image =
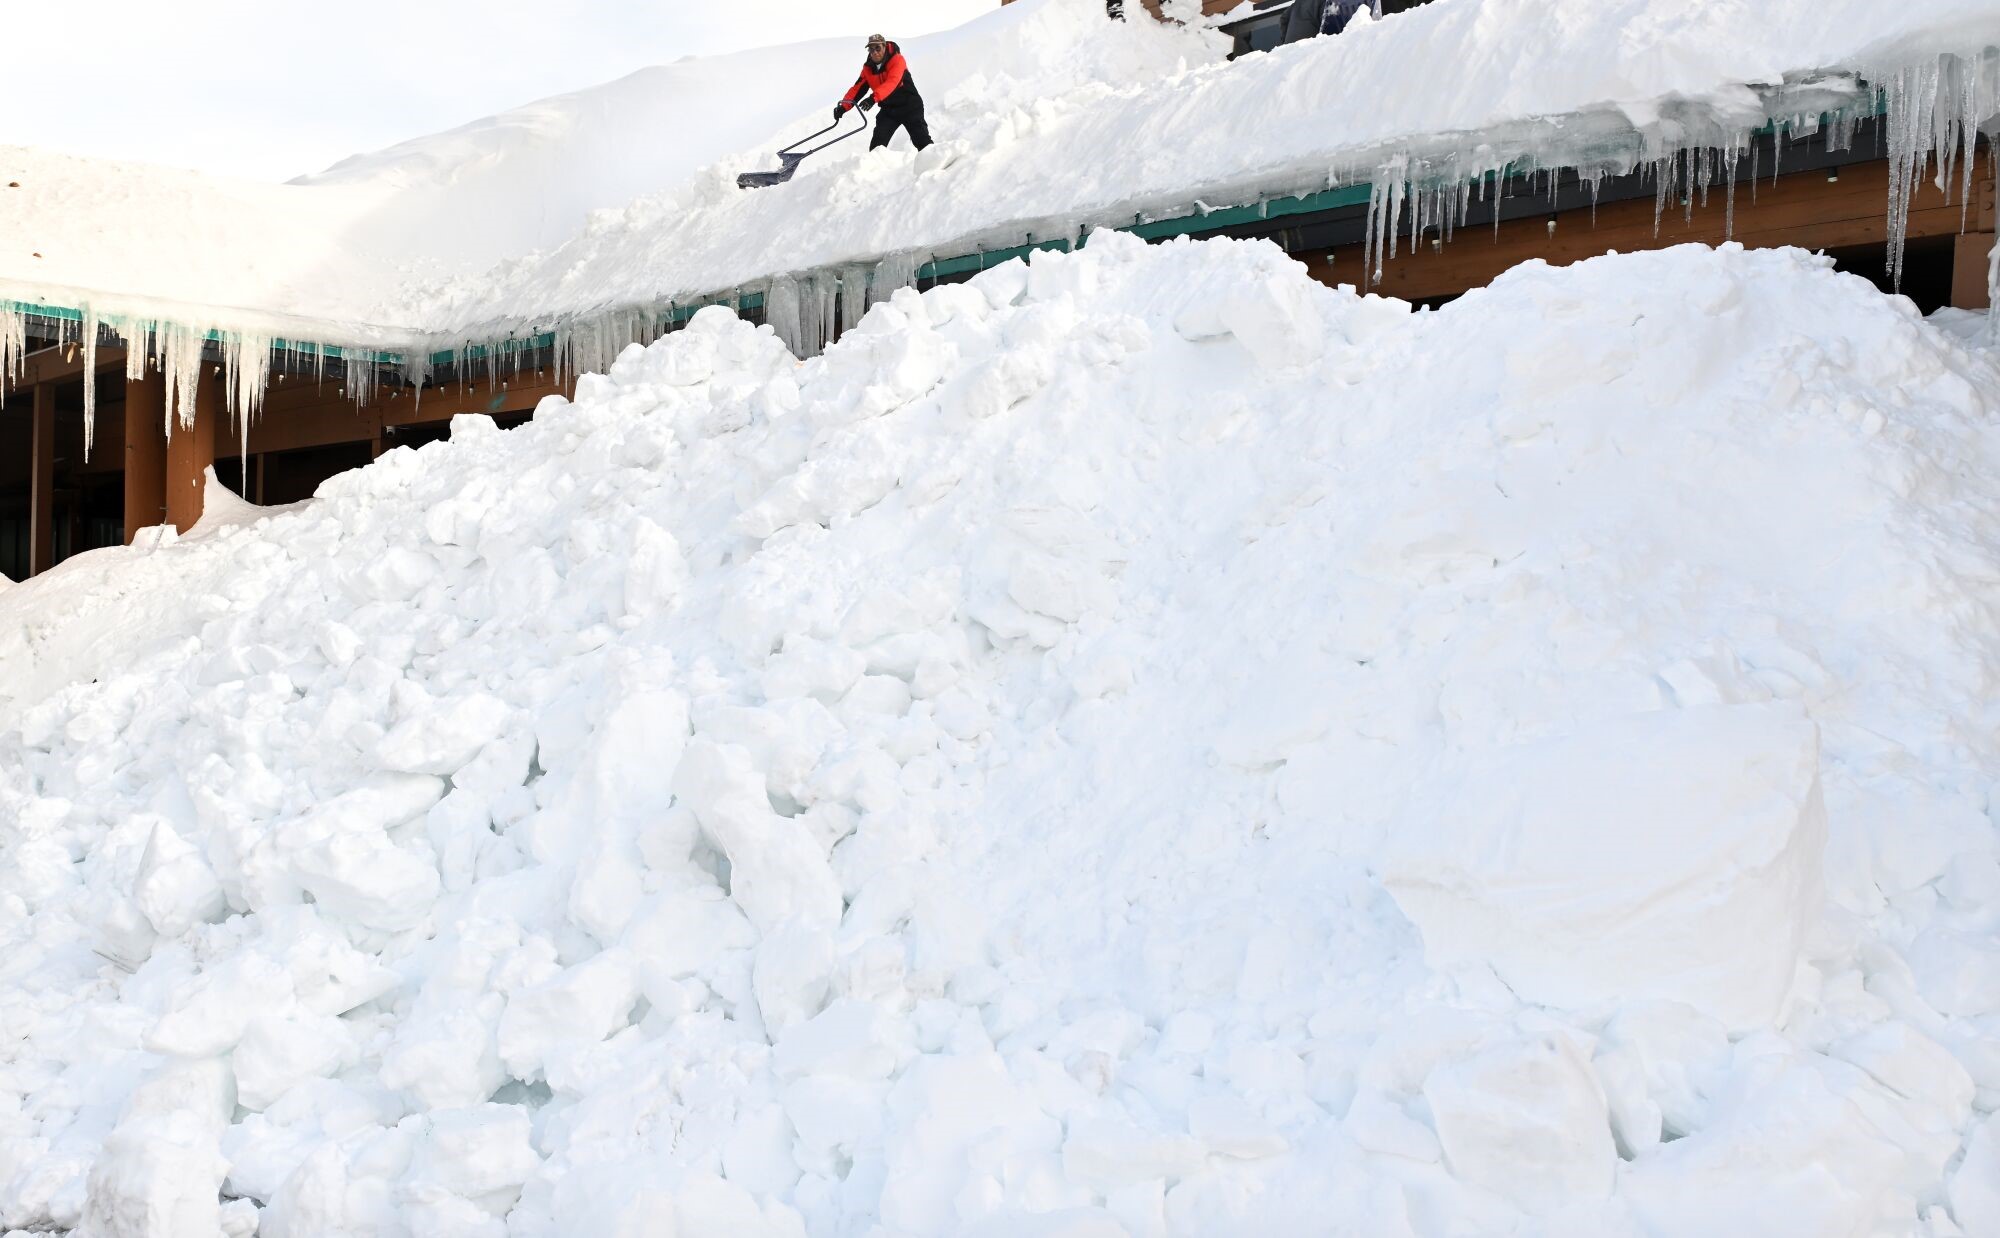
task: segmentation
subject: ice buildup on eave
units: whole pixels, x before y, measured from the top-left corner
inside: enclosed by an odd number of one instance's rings
[[[330,355],[345,357],[347,394],[364,403],[385,371],[421,387],[435,357],[464,376],[475,367],[497,379],[528,364],[568,373],[604,370],[625,346],[654,339],[703,303],[762,303],[767,322],[801,356],[819,351],[834,327],[916,277],[924,262],[1246,204],[1343,187],[1370,186],[1369,271],[1432,231],[1445,238],[1510,177],[1574,173],[1591,185],[1639,170],[1654,178],[1659,212],[1720,192],[1730,201],[1784,167],[1759,168],[1759,132],[1825,133],[1837,149],[1874,118],[1893,169],[1888,212],[1892,269],[1899,270],[1912,190],[1934,176],[1970,206],[1977,134],[2000,116],[2000,8],[1967,0],[1915,0],[1885,16],[1878,5],[1777,0],[1755,25],[1732,8],[1640,0],[1508,6],[1443,0],[1334,38],[1152,77],[1035,90],[1012,82],[939,93],[929,102],[944,145],[923,157],[810,164],[792,184],[747,195],[727,186],[744,157],[678,190],[604,214],[568,243],[473,276],[426,279],[359,271],[379,304],[365,331],[339,325],[356,297],[177,315],[134,311],[132,302],[93,294],[63,337],[87,349],[114,335],[132,348],[128,368],[156,365],[167,375],[173,416],[188,417],[202,348],[224,371],[237,433],[258,414],[275,338],[318,340],[276,363],[323,367]],[[1152,23],[1083,23],[1084,7],[1043,0],[1037,20],[1078,26],[1081,59],[1092,60],[1087,42],[1162,38]],[[18,362],[21,302],[49,290],[12,288],[0,272],[0,373]]]

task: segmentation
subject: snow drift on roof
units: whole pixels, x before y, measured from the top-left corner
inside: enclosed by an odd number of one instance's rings
[[[1107,19],[1096,0],[1024,0],[953,32],[912,41],[911,54],[942,140],[923,154],[828,152],[789,185],[746,194],[732,183],[780,141],[818,126],[822,103],[849,80],[839,45],[817,44],[733,58],[786,102],[747,110],[757,125],[794,115],[765,141],[737,129],[738,154],[652,196],[601,211],[552,250],[515,251],[566,228],[577,206],[602,190],[625,194],[648,177],[605,171],[623,159],[673,180],[686,169],[673,159],[625,154],[672,140],[647,122],[711,88],[714,65],[683,64],[494,122],[507,133],[551,116],[576,129],[572,146],[539,145],[575,183],[556,195],[520,188],[539,160],[504,159],[505,173],[459,163],[459,151],[492,149],[475,129],[377,158],[311,185],[255,187],[57,160],[16,149],[0,155],[25,188],[0,194],[10,246],[0,251],[0,300],[79,305],[122,332],[222,331],[250,354],[273,337],[397,350],[412,381],[422,381],[430,353],[554,332],[568,364],[594,365],[654,331],[670,309],[801,275],[884,263],[907,276],[922,255],[1018,245],[1024,240],[1336,184],[1373,184],[1377,249],[1390,249],[1403,219],[1450,218],[1483,175],[1501,168],[1577,167],[1592,175],[1653,166],[1663,188],[1735,170],[1749,134],[1768,123],[1847,126],[1885,101],[1900,185],[1954,159],[1966,171],[1973,128],[2000,113],[2000,12],[1987,0],[1782,0],[1756,5],[1646,0],[1554,4],[1445,0],[1328,38],[1224,64],[1212,33]]]

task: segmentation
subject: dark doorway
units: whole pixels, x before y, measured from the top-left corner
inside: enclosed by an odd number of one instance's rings
[[[1955,245],[1955,237],[1943,236],[1908,242],[1900,291],[1914,302],[1922,314],[1929,315],[1951,304]],[[1839,270],[1868,280],[1886,293],[1897,291],[1889,271],[1889,255],[1886,245],[1872,244],[1827,251]]]

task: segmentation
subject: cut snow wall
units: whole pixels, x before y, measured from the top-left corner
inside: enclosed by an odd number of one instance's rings
[[[1582,1012],[1641,997],[1682,1001],[1741,1031],[1767,1025],[1781,1016],[1817,903],[1827,826],[1820,786],[1818,731],[1795,704],[1722,706],[1644,714],[1576,736],[1514,747],[1472,760],[1462,781],[1443,795],[1428,829],[1399,837],[1384,868],[1384,883],[1422,933],[1429,962],[1442,969],[1484,963],[1525,1000]]]

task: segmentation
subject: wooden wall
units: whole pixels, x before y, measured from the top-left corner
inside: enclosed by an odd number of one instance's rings
[[[1412,253],[1407,227],[1401,237],[1398,257],[1386,264],[1381,282],[1368,290],[1412,300],[1452,295],[1483,285],[1521,262],[1539,259],[1560,266],[1613,251],[1634,252],[1693,242],[1718,245],[1731,238],[1749,247],[1797,246],[1818,251],[1887,244],[1888,163],[1875,162],[1762,180],[1754,194],[1738,186],[1733,233],[1726,228],[1726,195],[1714,190],[1705,206],[1697,196],[1691,215],[1675,202],[1655,227],[1655,205],[1648,199],[1562,213],[1551,233],[1547,217],[1520,219],[1459,232],[1439,249],[1427,237]],[[1915,197],[1908,230],[1911,240],[1959,236],[1963,221],[1967,235],[1960,241],[1963,272],[1952,302],[1967,308],[1984,308],[1986,283],[1982,260],[1974,278],[1972,255],[1990,253],[1995,229],[1994,176],[1989,152],[1975,175],[1975,202],[1969,213],[1927,180]],[[1315,277],[1329,283],[1364,286],[1364,247],[1356,245],[1305,257]]]

